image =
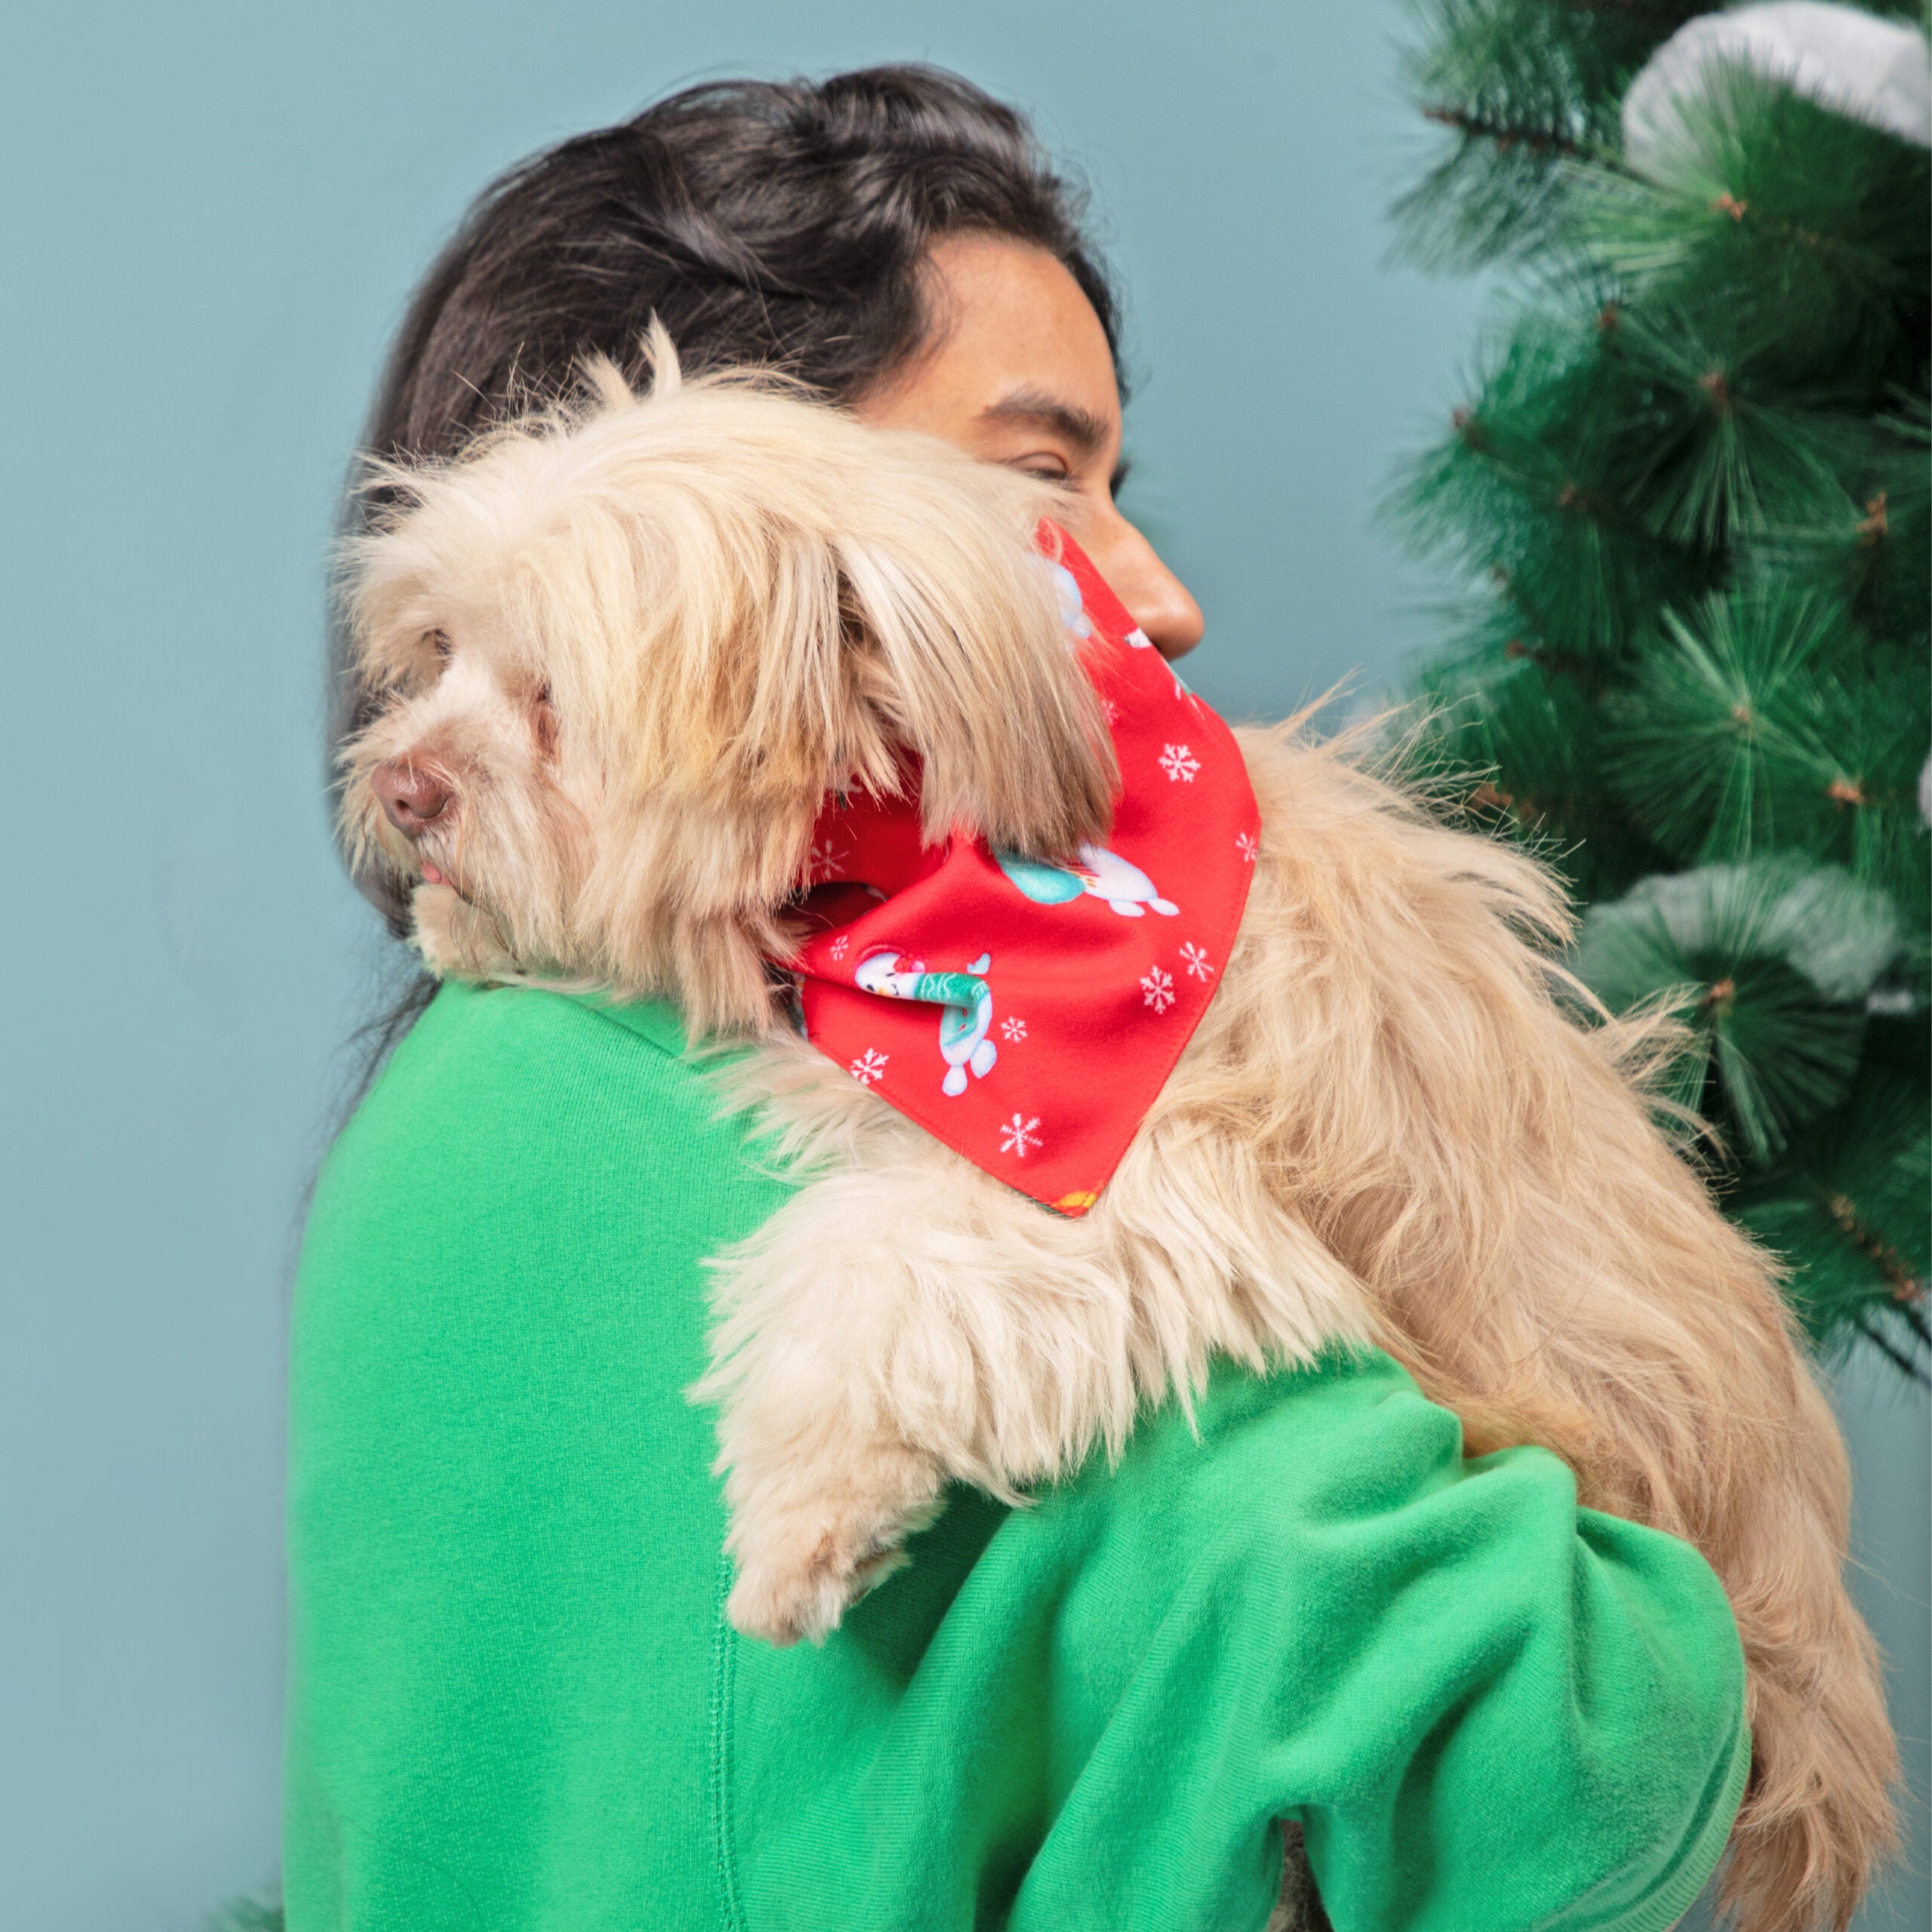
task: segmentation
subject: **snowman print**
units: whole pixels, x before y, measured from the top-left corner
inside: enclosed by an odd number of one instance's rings
[[[1029,899],[1041,904],[1064,904],[1086,894],[1100,900],[1121,916],[1140,918],[1149,910],[1164,916],[1175,916],[1180,909],[1175,903],[1162,897],[1149,875],[1111,850],[1092,844],[1081,845],[1074,867],[1059,866],[1001,851],[993,855],[1008,878]]]
[[[895,950],[881,949],[866,955],[854,974],[859,989],[882,997],[937,1004],[943,1008],[939,1032],[940,1051],[948,1069],[941,1084],[943,1094],[955,1098],[965,1093],[969,1075],[982,1080],[993,1069],[998,1051],[989,1036],[994,1020],[991,989],[983,976],[990,965],[990,955],[983,952],[962,972],[929,972],[922,960],[909,960]]]

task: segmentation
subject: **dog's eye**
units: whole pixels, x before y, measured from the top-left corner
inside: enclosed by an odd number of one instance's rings
[[[555,757],[558,747],[558,728],[549,685],[546,682],[537,691],[531,701],[532,728],[540,752],[546,758]]]
[[[451,641],[447,632],[437,629],[428,633],[425,640],[438,660],[446,661],[451,657],[453,648]]]

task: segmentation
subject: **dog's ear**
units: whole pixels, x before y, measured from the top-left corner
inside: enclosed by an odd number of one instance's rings
[[[1064,857],[1106,833],[1115,796],[1118,772],[1102,707],[1060,619],[1048,565],[1033,547],[1029,534],[1041,506],[1038,487],[917,436],[874,429],[866,433],[881,447],[850,517],[833,540],[855,695],[883,737],[915,752],[922,762],[921,811],[927,835],[935,840],[958,828],[979,832],[995,845],[1044,857]]]

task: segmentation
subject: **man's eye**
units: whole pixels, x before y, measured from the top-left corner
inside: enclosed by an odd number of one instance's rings
[[[1026,474],[1050,484],[1063,486],[1069,485],[1072,481],[1071,473],[1064,464],[1054,459],[1040,458],[1017,460],[1011,466]]]

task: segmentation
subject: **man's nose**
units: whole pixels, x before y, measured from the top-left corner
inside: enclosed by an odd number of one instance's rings
[[[432,773],[407,761],[392,759],[377,766],[371,776],[371,784],[389,820],[399,831],[412,838],[419,835],[448,805],[452,795],[449,786]]]
[[[1200,642],[1204,629],[1202,613],[1192,596],[1140,530],[1109,503],[1081,534],[1081,545],[1134,619],[1164,658],[1171,660],[1186,654]]]

